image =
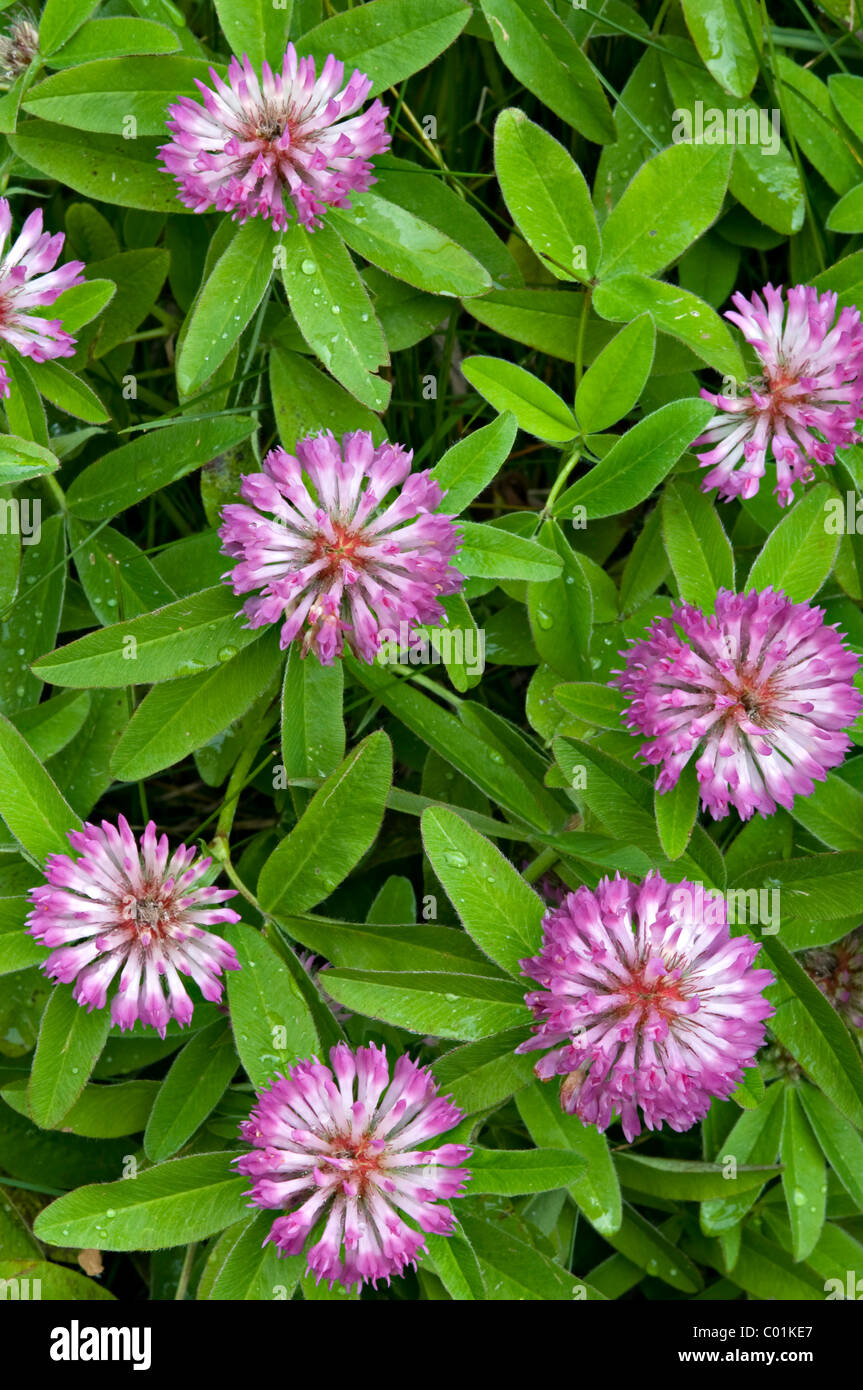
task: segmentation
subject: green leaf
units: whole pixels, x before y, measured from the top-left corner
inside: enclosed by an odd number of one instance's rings
[[[718,588],[734,589],[734,559],[733,550],[712,501],[696,486],[681,479],[672,479],[664,490],[661,509],[663,535],[666,551],[682,600],[692,604],[708,614],[713,612]]]
[[[456,1301],[484,1301],[486,1297],[485,1283],[475,1253],[459,1225],[451,1235],[446,1237],[430,1233],[425,1236],[427,1252],[423,1262],[424,1266],[432,1266],[452,1299]]]
[[[766,1239],[753,1230],[745,1228],[742,1235],[740,1252],[733,1270],[734,1283],[757,1300],[824,1301],[825,1287],[823,1277],[816,1275],[805,1265],[795,1265],[788,1254],[779,1245]],[[722,1269],[721,1248],[716,1241],[704,1251],[704,1259]]]
[[[292,18],[293,1],[275,6],[271,0],[214,0],[219,24],[227,40],[230,51],[238,55],[246,54],[255,71],[259,72],[264,61],[268,61],[273,69],[280,71]]]
[[[19,896],[0,898],[0,975],[8,975],[43,962],[45,948],[31,936],[25,929],[27,915],[31,905],[27,898]]]
[[[498,849],[451,810],[434,808],[424,812],[422,819],[423,842],[427,856],[471,937],[488,956],[511,974],[520,979],[520,960],[538,950],[541,940],[541,924],[545,904]]]
[[[776,54],[775,79],[782,84],[782,111],[798,146],[833,190],[840,195],[847,193],[860,182],[860,164],[848,138],[837,120],[827,87],[814,72],[782,54]]]
[[[286,778],[325,777],[334,771],[345,756],[345,731],[342,706],[343,702],[344,672],[341,662],[335,660],[331,666],[323,666],[313,652],[304,658],[300,656],[298,647],[295,643],[290,646],[284,677],[281,706],[281,735],[282,755]]]
[[[207,81],[209,65],[200,59],[186,57],[144,56],[109,58],[94,54],[96,60],[70,66],[31,87],[22,101],[22,107],[31,114],[62,126],[112,135],[134,129],[134,138],[165,136],[166,107],[181,94],[193,94],[195,79]],[[125,125],[132,118],[135,127]]]
[[[818,483],[801,497],[770,534],[754,561],[746,581],[746,590],[772,588],[785,592],[795,603],[804,602],[814,597],[832,571],[839,543],[839,534],[829,534],[825,528],[825,503],[832,497],[838,497],[836,490],[826,483]]]
[[[577,1178],[587,1166],[584,1157],[563,1149],[535,1149],[505,1150],[474,1148],[470,1161],[470,1191],[472,1195],[485,1194],[512,1196],[529,1193],[544,1192],[567,1186]]]
[[[572,782],[572,769],[582,769],[585,774],[579,795],[605,826],[609,834],[654,856],[653,862],[669,875],[655,826],[654,795],[651,784],[634,771],[631,765],[612,757],[596,744],[570,737],[555,739],[555,754],[568,780]],[[687,877],[723,888],[725,880],[724,862],[714,843],[702,828],[696,825],[688,849],[674,864],[675,877]],[[577,839],[572,847],[577,851]]]
[[[283,234],[281,243],[284,254],[282,278],[294,318],[305,340],[336,379],[366,406],[377,411],[385,410],[390,398],[391,385],[376,375],[380,366],[389,363],[389,355],[383,335],[364,285],[342,240],[334,229],[325,225],[313,233],[295,222]]]
[[[77,475],[67,494],[70,511],[77,517],[96,521],[110,518],[181,478],[247,438],[255,427],[252,418],[241,416],[202,421],[191,419],[147,432],[132,442],[105,454]]]
[[[227,1240],[212,1281],[203,1297],[211,1301],[270,1301],[274,1299],[288,1299],[298,1282],[305,1265],[304,1256],[282,1257],[276,1245],[265,1241],[273,1222],[269,1212],[259,1211],[251,1220],[243,1224],[235,1238]]]
[[[622,1224],[619,1230],[605,1236],[609,1243],[629,1260],[647,1273],[661,1279],[673,1288],[685,1293],[696,1293],[703,1285],[703,1280],[696,1265],[663,1233],[628,1203],[624,1203]]]
[[[376,191],[388,201],[407,209],[448,236],[472,255],[491,275],[495,284],[505,286],[522,284],[522,277],[515,260],[497,233],[473,203],[463,197],[438,176],[424,170],[419,164],[389,154],[375,158]],[[407,304],[412,316],[422,316],[427,334],[440,323],[442,305],[421,295],[406,295],[405,288],[390,280],[385,299],[391,303],[394,292],[398,294],[400,304]],[[363,272],[369,285],[376,287],[379,301],[381,289],[380,271]]]
[[[364,970],[431,971],[498,976],[499,972],[464,932],[452,928],[426,924],[413,925],[343,922],[313,914],[303,916],[283,913],[278,918],[279,924],[293,939],[335,965]]]
[[[274,681],[280,662],[277,633],[272,632],[207,672],[155,686],[137,707],[111,756],[111,770],[121,781],[143,780],[161,769],[174,765],[216,736],[244,714]]]
[[[91,14],[96,7],[98,0],[46,0],[39,25],[39,50],[42,55],[49,55],[67,41]]]
[[[863,1139],[854,1127],[818,1089],[804,1083],[798,1088],[798,1096],[819,1144],[832,1169],[857,1206],[863,1208]]]
[[[82,728],[91,708],[91,700],[88,692],[68,692],[43,701],[38,705],[13,716],[12,721],[42,763],[52,757],[69,743]]]
[[[863,1129],[863,1061],[858,1048],[845,1025],[791,953],[774,937],[764,936],[762,947],[777,975],[777,984],[771,987],[767,996],[777,1009],[769,1023],[770,1031],[795,1058],[805,1072],[843,1114],[857,1126]]]
[[[127,140],[121,137],[91,132],[85,142],[74,128],[33,119],[19,124],[16,133],[8,137],[17,157],[49,177],[57,179],[84,196],[108,203],[150,211],[180,214],[186,211],[177,198],[173,180],[156,163],[156,141],[149,139]]]
[[[589,472],[561,495],[555,506],[555,515],[569,516],[575,506],[584,506],[589,521],[625,511],[643,501],[658,485],[705,426],[712,413],[709,402],[696,400],[678,400],[663,406],[634,425]]]
[[[274,348],[270,355],[270,383],[274,410],[281,442],[289,452],[294,452],[297,440],[305,435],[319,431],[322,419],[337,437],[356,429],[369,430],[376,444],[383,442],[385,432],[378,417],[345,391],[330,377],[322,373],[300,354]]]
[[[587,559],[572,550],[558,524],[552,519],[542,525],[541,538],[551,552],[559,555],[563,563],[562,573],[546,582],[534,581],[528,589],[528,615],[535,645],[540,657],[562,676],[579,677],[590,672],[590,647],[594,616],[594,600],[586,572]]]
[[[687,25],[700,55],[708,69],[725,90],[739,98],[747,97],[758,76],[760,62],[761,18],[754,0],[683,0],[683,10]]]
[[[557,577],[561,572],[561,562],[554,552],[534,541],[522,538],[499,527],[466,521],[460,523],[462,543],[456,557],[457,566],[466,576],[513,580],[520,579],[542,581]]]
[[[434,1062],[434,1073],[443,1094],[451,1095],[454,1101],[468,1114],[495,1108],[528,1085],[534,1079],[534,1058],[530,1055],[520,1055],[515,1052],[517,1045],[525,1039],[526,1030],[522,1028],[503,1032],[477,1042],[469,1043],[445,1053]]]
[[[73,334],[100,314],[106,306],[115,296],[117,287],[113,280],[104,278],[89,278],[82,283],[71,287],[59,295],[52,306],[52,311],[55,316],[61,319],[65,330]]]
[[[19,436],[28,442],[33,441],[51,460],[56,466],[56,461],[48,450],[49,439],[44,404],[34,382],[25,365],[25,359],[16,354],[9,357],[4,365],[10,381],[10,393],[3,403],[6,421],[12,437]],[[17,466],[6,466],[0,473],[0,477],[13,481]],[[24,474],[32,470],[25,454],[20,458]],[[45,472],[45,468],[36,464],[35,469],[37,474]],[[58,317],[62,316],[59,306],[56,311]]]
[[[517,431],[517,422],[514,415],[508,412],[500,415],[490,424],[473,431],[462,438],[445,453],[431,471],[431,476],[445,492],[440,510],[451,515],[459,515],[489,483],[509,456]]]
[[[483,356],[475,356],[463,359],[462,368],[468,381],[498,412],[511,411],[515,416],[519,427],[541,439],[555,443],[563,443],[575,437],[578,427],[574,417],[565,402],[541,380],[517,365],[498,358]]]
[[[663,281],[652,280],[642,275],[621,274],[598,285],[594,293],[593,307],[602,318],[615,322],[630,322],[638,314],[649,313],[659,330],[684,344],[718,372],[741,381],[746,379],[746,370],[738,348],[728,326],[710,305],[687,290]]]
[[[587,184],[581,171],[561,144],[540,126],[533,123],[519,109],[507,109],[497,119],[494,134],[495,167],[502,193],[515,223],[542,262],[558,279],[590,282],[595,273],[600,253],[600,238]]]
[[[530,1020],[523,1001],[523,987],[510,980],[488,976],[432,972],[361,971],[341,967],[326,971],[326,992],[353,1012],[394,1024],[416,1034],[471,1041],[486,1038],[503,1030],[525,1026]]]
[[[776,1168],[771,1166],[737,1167],[735,1176],[730,1176],[720,1164],[657,1157],[631,1153],[618,1153],[614,1160],[619,1179],[625,1188],[646,1196],[661,1197],[670,1200],[703,1201],[727,1196],[731,1197],[762,1187],[766,1181],[775,1176]]]
[[[622,716],[625,710],[625,700],[618,691],[610,687],[591,682],[571,682],[554,686],[554,699],[564,709],[579,720],[602,728],[618,730],[622,727]]]
[[[50,1261],[23,1258],[23,1259],[0,1259],[0,1286],[5,1288],[14,1281],[20,1281],[21,1297],[66,1302],[91,1301],[115,1301],[115,1295],[105,1288],[75,1269]],[[3,1295],[7,1299],[16,1296],[9,1290]],[[26,1286],[28,1293],[22,1292]]]
[[[679,143],[662,150],[642,165],[605,222],[602,230],[603,250],[599,273],[603,280],[629,272],[651,275],[660,272],[675,260],[713,224],[721,210],[730,174],[732,152],[726,146]]]
[[[461,1225],[475,1252],[485,1275],[488,1301],[567,1301],[601,1299],[602,1295],[535,1248],[524,1241],[497,1220],[482,1220],[474,1216],[462,1216]]]
[[[22,736],[4,716],[0,715],[0,815],[12,833],[35,860],[42,861],[50,854],[68,852],[67,832],[81,827],[79,820]]]
[[[830,97],[834,106],[858,140],[863,139],[863,77],[844,72],[831,73],[827,81]]]
[[[93,424],[102,424],[109,420],[110,416],[98,397],[86,383],[55,361],[49,360],[38,362],[29,360],[27,371],[40,394],[61,410],[77,418]]]
[[[848,234],[852,234],[863,230],[863,189],[858,185],[838,200],[831,210],[827,217],[825,225],[830,231]]]
[[[472,255],[450,237],[404,208],[371,192],[352,197],[351,212],[329,210],[326,219],[352,249],[391,275],[423,290],[456,297],[481,294],[492,285],[490,274]]]
[[[99,58],[116,58],[130,55],[176,53],[181,46],[176,34],[164,24],[124,16],[120,17],[90,20],[60,49],[51,54],[48,67],[63,68]]]
[[[470,17],[470,7],[457,0],[369,0],[361,6],[332,16],[303,36],[298,45],[300,55],[311,54],[316,60],[319,72],[327,56],[335,52],[344,64],[347,73],[355,66],[372,79],[371,96],[382,92],[429,64],[454,41]]]
[[[378,834],[392,777],[391,747],[387,737],[380,729],[360,743],[325,781],[290,834],[283,839],[264,864],[258,884],[258,896],[264,912],[277,913],[280,908],[304,912],[328,896],[367,852]]]
[[[160,577],[155,567],[130,539],[112,527],[102,526],[93,528],[72,518],[70,522],[70,534],[79,578],[89,604],[100,623],[108,625],[119,617],[130,618],[147,613],[176,599],[177,595]]]
[[[88,1011],[73,999],[71,985],[55,985],[43,1015],[29,1083],[28,1100],[30,1113],[36,1124],[45,1129],[59,1128],[66,1114],[78,1099],[104,1047],[111,1024],[110,1011],[106,1009]]]
[[[653,322],[648,314],[641,314],[616,334],[595,359],[578,385],[575,402],[575,414],[582,433],[601,432],[628,415],[637,402],[649,376],[654,357],[655,331]]]
[[[601,85],[590,63],[576,40],[544,0],[480,0],[498,55],[518,80],[547,106],[588,140],[600,144],[614,141],[617,132]]]
[[[139,1133],[143,1131],[161,1083],[155,1081],[136,1080],[108,1085],[86,1084],[78,1099],[63,1117],[63,1130],[82,1137],[98,1139],[110,1139]],[[3,1086],[1,1094],[6,1103],[22,1115],[29,1116],[27,1100],[27,1080]]]
[[[516,1103],[520,1116],[535,1144],[545,1147],[561,1146],[587,1160],[587,1170],[574,1178],[567,1187],[575,1202],[599,1232],[607,1236],[619,1231],[622,1221],[622,1209],[619,1182],[605,1136],[599,1133],[594,1126],[584,1126],[577,1117],[566,1114],[561,1108],[556,1087],[538,1081],[517,1094]]]
[[[11,435],[3,435],[0,439],[0,486],[13,485],[29,479],[54,472],[59,466],[59,462],[55,455],[46,448],[29,440]]]
[[[12,715],[36,702],[41,692],[41,681],[28,669],[34,657],[56,640],[61,614],[65,584],[65,535],[62,517],[55,515],[49,517],[39,529],[36,503],[28,514],[26,498],[13,515],[13,520],[22,537],[22,550],[17,597],[0,630],[0,708]]]
[[[796,796],[790,812],[793,818],[829,847],[838,850],[853,851],[863,849],[863,795],[842,778],[834,773],[828,771],[824,781],[815,784],[813,792],[806,796]]]
[[[805,191],[801,171],[787,146],[779,138],[779,121],[774,110],[768,110],[754,101],[729,95],[700,67],[693,46],[683,39],[664,34],[662,64],[670,90],[677,120],[697,111],[696,102],[701,101],[704,114],[718,110],[721,114],[723,133],[732,132],[733,160],[729,191],[760,221],[785,236],[799,232],[803,224],[806,211]]]
[[[826,1195],[826,1174],[823,1156],[794,1087],[788,1086],[785,1091],[785,1108],[780,1152],[784,1169],[782,1180],[792,1234],[795,1261],[805,1260],[818,1242],[824,1223]]]
[[[240,626],[236,613],[237,601],[222,584],[134,619],[95,631],[41,658],[34,666],[35,673],[54,684],[77,687],[88,686],[113,687],[173,680],[234,659],[240,649],[259,639],[260,633]]]
[[[694,759],[683,768],[675,786],[665,794],[654,790],[654,804],[657,828],[661,844],[670,861],[678,859],[688,846],[697,815],[699,800],[699,785]]]
[[[382,668],[368,666],[353,659],[347,659],[346,663],[354,679],[384,705],[408,728],[503,808],[520,821],[525,820],[543,830],[549,830],[554,821],[562,822],[563,814],[543,786],[528,780],[495,749],[496,756],[490,757],[487,738],[479,737],[427,696]]]
[[[797,919],[806,922],[830,921],[851,915],[859,910],[860,897],[863,892],[863,853],[844,852],[835,854],[808,854],[799,858],[783,859],[746,870],[737,878],[735,886],[746,890],[767,887],[776,888],[781,894],[783,921]]]
[[[164,1249],[201,1240],[248,1216],[247,1199],[248,1179],[237,1175],[230,1166],[230,1152],[195,1155],[169,1161],[140,1173],[134,1180],[122,1179],[115,1182],[85,1186],[64,1195],[39,1213],[33,1229],[39,1238],[53,1245],[123,1251]]]
[[[412,883],[406,876],[393,874],[387,878],[378,892],[366,916],[366,923],[371,924],[402,923],[414,923],[416,918],[416,899]]]
[[[252,218],[239,227],[203,285],[190,314],[177,360],[177,379],[179,390],[185,395],[191,395],[205,384],[224,360],[250,321],[269,286],[274,266],[274,253],[278,243],[270,223],[262,218]]]
[[[223,934],[237,952],[241,969],[227,973],[227,989],[236,1049],[249,1078],[257,1090],[269,1084],[277,1072],[285,1074],[297,1061],[315,1054],[319,1046],[318,1034],[305,1000],[290,970],[266,939],[257,931],[243,922],[226,926]]]
[[[225,1020],[219,1020],[195,1034],[176,1057],[161,1087],[149,1117],[144,1138],[144,1151],[151,1162],[158,1162],[175,1154],[205,1121],[225,1091],[239,1065],[230,1026]]]

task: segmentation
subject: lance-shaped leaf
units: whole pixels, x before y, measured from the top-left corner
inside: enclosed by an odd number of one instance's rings
[[[370,848],[379,830],[392,777],[392,758],[389,739],[379,730],[356,747],[316,792],[300,821],[269,857],[263,867],[258,884],[258,896],[265,913],[278,913],[281,907],[289,911],[306,911],[329,895]]]
[[[82,1187],[61,1197],[40,1212],[34,1227],[39,1238],[55,1245],[121,1251],[156,1250],[201,1240],[248,1216],[248,1179],[237,1175],[230,1162],[231,1153],[221,1152],[185,1157],[154,1166],[132,1180],[126,1179]]]

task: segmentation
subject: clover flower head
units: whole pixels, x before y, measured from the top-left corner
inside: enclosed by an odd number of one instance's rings
[[[240,968],[233,946],[204,927],[239,920],[238,913],[220,905],[235,895],[234,890],[198,885],[212,862],[183,844],[170,856],[167,836],[158,837],[152,820],[137,842],[124,816],[116,826],[104,820],[100,827],[88,823],[68,836],[77,858],[64,854],[49,855],[45,870],[46,884],[32,888],[28,932],[52,951],[42,967],[50,978],[75,985],[73,997],[90,1011],[105,1008],[109,988],[120,973],[111,1004],[111,1020],[123,1030],[134,1028],[136,1020],[156,1029],[163,1038],[171,1017],[185,1027],[192,1018],[193,1004],[180,976],[192,978],[207,1001],[218,1002],[222,996],[221,972]]]
[[[644,637],[623,653],[625,666],[611,681],[631,699],[626,718],[630,728],[648,737],[639,752],[648,763],[660,766],[656,782],[658,792],[669,792],[692,757],[697,756],[696,767],[703,807],[716,819],[724,818],[732,805],[745,820],[756,811],[769,816],[781,805],[790,809],[795,795],[808,795],[843,758],[851,743],[845,730],[855,722],[862,702],[853,680],[861,664],[835,627],[825,625],[823,610],[769,589],[740,594],[720,589],[711,618],[689,604],[674,604],[671,618],[656,618]]]
[[[38,312],[40,308],[51,305],[63,291],[82,282],[83,262],[73,261],[54,269],[65,240],[63,232],[52,235],[43,232],[43,215],[40,207],[28,216],[18,237],[8,249],[4,250],[11,228],[12,217],[8,200],[0,197],[0,338],[18,352],[37,363],[74,354],[76,340],[63,330],[61,319],[47,319]],[[10,381],[4,366],[0,361],[0,397],[9,397]]]
[[[756,293],[748,300],[739,292],[732,297],[736,308],[724,315],[738,326],[762,363],[762,375],[738,394],[700,392],[718,411],[694,445],[711,447],[699,456],[701,466],[711,468],[702,483],[704,491],[716,488],[723,499],[751,498],[758,492],[770,449],[777,470],[775,491],[781,506],[792,501],[794,484],[812,480],[814,464],[835,464],[835,451],[861,439],[855,427],[863,404],[863,326],[858,309],[845,307],[836,318],[837,294],[801,285],[789,289],[786,302],[781,288],[766,285],[763,298]]]
[[[774,1012],[762,992],[774,980],[770,972],[752,968],[759,947],[749,936],[730,938],[724,899],[687,880],[673,885],[652,871],[641,885],[619,876],[601,879],[595,891],[583,886],[544,916],[540,953],[521,962],[523,972],[542,987],[525,998],[536,1019],[534,1034],[516,1051],[544,1050],[535,1070],[541,1080],[563,1074],[562,1108],[603,1132],[617,1114],[629,1142],[641,1132],[641,1116],[649,1130],[666,1123],[683,1132],[705,1116],[713,1098],[728,1099],[764,1040],[764,1020]]]
[[[179,200],[198,213],[213,208],[228,212],[241,223],[254,216],[270,219],[276,232],[286,228],[291,208],[300,224],[314,231],[328,207],[350,208],[350,194],[366,191],[373,182],[371,157],[387,150],[391,141],[384,124],[387,110],[378,99],[360,113],[373,84],[357,69],[344,83],[344,65],[330,54],[317,77],[314,58],[298,58],[293,45],[289,43],[279,72],[264,62],[260,80],[247,57],[231,59],[227,83],[211,68],[211,87],[197,80],[203,104],[182,95],[169,109],[171,140],[159,152],[166,170],[176,178]]]
[[[346,433],[340,445],[329,432],[299,440],[294,457],[278,447],[265,457],[261,472],[244,476],[241,491],[247,503],[223,507],[220,533],[225,553],[240,562],[224,575],[237,595],[257,591],[243,606],[250,628],[282,621],[280,644],[284,650],[303,632],[301,655],[313,650],[325,666],[343,654],[345,640],[355,655],[372,664],[384,640],[422,624],[439,625],[445,616],[440,599],[459,590],[463,578],[449,563],[460,542],[452,517],[434,513],[442,498],[441,489],[428,472],[410,473],[411,452],[387,442],[376,448],[368,432]]]
[[[236,1160],[239,1172],[253,1179],[251,1205],[286,1212],[275,1220],[268,1237],[283,1255],[301,1254],[316,1227],[318,1237],[307,1249],[308,1268],[317,1278],[350,1287],[403,1274],[424,1248],[423,1232],[451,1235],[456,1221],[445,1201],[460,1195],[469,1174],[462,1166],[472,1150],[460,1144],[420,1147],[455,1126],[463,1115],[448,1099],[440,1098],[430,1070],[401,1055],[391,1072],[385,1050],[372,1045],[353,1050],[341,1042],[330,1051],[330,1068],[314,1058],[298,1062],[257,1096],[257,1104],[240,1133],[253,1149]]]

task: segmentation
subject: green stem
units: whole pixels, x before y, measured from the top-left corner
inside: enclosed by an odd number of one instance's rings
[[[213,840],[222,842],[226,852],[235,815],[239,800],[246,783],[246,779],[261,746],[266,739],[272,726],[272,710],[268,708],[266,714],[255,726],[250,738],[237,759],[232,770],[222,807],[219,815]]]
[[[588,286],[585,292],[579,324],[574,371],[576,391],[583,375],[584,346],[586,335],[586,327],[592,300],[592,286]]]
[[[197,1250],[197,1243],[192,1243],[187,1247],[175,1295],[175,1301],[185,1301],[194,1260]]]
[[[550,491],[544,508],[541,514],[543,518],[551,516],[553,506],[563,487],[568,477],[579,461],[581,454],[580,448],[576,448],[558,475]]]
[[[547,848],[541,852],[528,866],[523,872],[523,877],[527,883],[533,883],[554,866],[560,859],[559,851],[551,848]]]

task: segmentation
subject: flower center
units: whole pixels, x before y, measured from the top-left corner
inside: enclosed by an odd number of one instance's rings
[[[332,524],[335,535],[334,541],[322,535],[317,536],[314,544],[313,559],[324,558],[327,562],[327,570],[331,574],[337,571],[345,561],[354,561],[356,549],[362,544],[362,534],[348,530],[344,525],[334,521]]]
[[[257,123],[254,132],[255,138],[271,143],[277,140],[282,136],[284,129],[283,121],[273,113],[264,113]]]
[[[683,997],[677,980],[669,980],[667,973],[648,980],[646,965],[642,965],[621,988],[628,1000],[626,1012],[639,1011],[642,1021],[653,1009],[667,1018],[669,1012],[666,1006],[670,1003],[682,1001]]]
[[[144,947],[148,946],[154,936],[158,937],[162,935],[162,926],[165,916],[165,906],[159,899],[152,897],[146,897],[141,899],[136,899],[132,908],[133,919],[139,942]]]
[[[330,1157],[350,1164],[350,1178],[357,1184],[360,1196],[365,1191],[370,1175],[378,1170],[380,1157],[384,1147],[380,1140],[373,1141],[367,1133],[357,1136],[346,1134],[337,1136],[333,1141],[330,1151]]]
[[[748,676],[739,672],[737,678],[727,682],[727,694],[736,702],[727,712],[732,718],[742,716],[765,728],[771,722],[771,709],[775,696],[770,680],[764,681],[755,676]]]

